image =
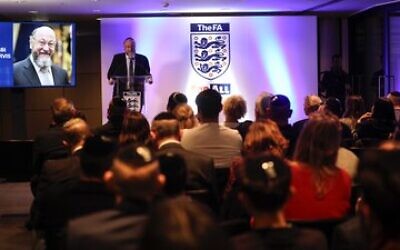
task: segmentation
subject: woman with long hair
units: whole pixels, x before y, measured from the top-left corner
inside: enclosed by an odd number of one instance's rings
[[[343,217],[349,212],[350,204],[351,178],[347,173],[336,166],[336,160],[340,143],[341,126],[337,117],[328,113],[317,113],[311,115],[309,120],[303,129],[297,142],[294,157],[294,161],[291,165],[292,177],[292,184],[294,191],[286,207],[285,212],[288,219],[295,220],[307,220],[338,219]]]

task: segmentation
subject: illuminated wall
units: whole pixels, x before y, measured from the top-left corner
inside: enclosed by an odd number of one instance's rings
[[[108,83],[106,74],[112,59],[113,54],[123,52],[122,41],[129,36],[136,38],[137,52],[148,56],[154,81],[153,85],[148,85],[146,89],[146,105],[143,112],[150,121],[159,112],[165,109],[168,96],[172,91],[180,91],[186,94],[192,107],[196,111],[194,100],[200,89],[212,83],[229,83],[231,87],[231,94],[240,94],[247,100],[248,112],[245,119],[254,119],[254,102],[259,93],[263,91],[287,95],[292,102],[293,113],[291,123],[304,117],[302,105],[305,95],[317,93],[317,17],[307,16],[246,16],[241,17],[158,17],[136,18],[122,18],[102,19],[101,25],[102,104],[103,108],[103,121],[106,121],[107,107],[112,95],[112,87]],[[226,72],[218,78],[211,81],[200,76],[193,68],[191,63],[190,23],[230,23],[230,65]]]

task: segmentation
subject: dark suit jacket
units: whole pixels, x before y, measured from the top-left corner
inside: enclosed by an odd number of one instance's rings
[[[29,57],[21,61],[14,63],[13,70],[14,86],[19,87],[37,87],[41,86],[39,78],[31,61]],[[56,65],[52,65],[51,68],[52,73],[55,86],[68,86],[69,84],[68,76],[67,71],[63,69]]]
[[[138,249],[141,238],[142,232],[147,221],[147,216],[146,216],[148,208],[145,204],[138,204],[134,202],[130,204],[123,204],[116,209],[111,210],[107,210],[78,218],[69,222],[67,238],[67,249],[95,249],[99,250],[120,249]]]
[[[127,69],[126,58],[125,53],[121,53],[114,55],[114,56],[107,74],[108,79],[110,79],[114,76],[123,76],[123,77],[127,76]],[[135,57],[135,74],[136,76],[143,75],[149,75],[150,73],[150,68],[148,59],[144,56],[140,54],[136,54]]]
[[[167,143],[160,148],[158,154],[163,154],[169,152],[177,154],[181,156],[185,161],[187,168],[187,177],[186,190],[191,190],[206,189],[209,193],[214,204],[209,204],[215,208],[218,204],[218,197],[216,177],[214,165],[212,158],[207,157],[187,150],[182,147],[179,143]]]
[[[332,246],[332,250],[363,250],[368,249],[368,239],[367,235],[363,229],[360,217],[357,216],[337,226],[333,233]]]

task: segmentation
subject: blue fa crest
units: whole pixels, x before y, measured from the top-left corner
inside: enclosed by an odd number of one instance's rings
[[[196,23],[191,25],[191,63],[194,70],[201,76],[209,80],[215,79],[225,73],[229,66],[230,62],[230,44],[229,23]]]

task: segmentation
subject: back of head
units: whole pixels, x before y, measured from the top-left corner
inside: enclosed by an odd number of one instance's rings
[[[267,110],[269,109],[270,105],[270,101],[273,96],[273,94],[266,92],[262,92],[257,98],[255,104],[255,113],[256,119],[257,121],[266,119],[268,118],[268,114]]]
[[[55,98],[51,107],[52,117],[53,115],[53,121],[54,121],[56,125],[61,125],[65,123],[67,121],[75,116],[76,111],[74,106],[71,101],[67,100],[68,99],[62,97],[62,98]]]
[[[393,104],[396,107],[400,106],[400,92],[398,91],[393,91],[389,93],[387,97]]]
[[[314,112],[315,112],[318,110],[322,103],[322,101],[320,97],[316,95],[307,95],[304,102],[304,111],[307,116]]]
[[[340,143],[341,135],[341,126],[338,118],[328,112],[326,113],[321,113],[317,112],[310,115],[310,118],[303,128],[298,139],[294,155],[294,159],[307,164],[318,169],[325,167],[335,167],[335,164]]]
[[[242,171],[243,185],[242,191],[248,198],[251,204],[251,207],[260,212],[274,213],[282,209],[289,197],[290,193],[291,173],[289,168],[283,159],[269,154],[261,154],[259,155],[245,158],[245,166]]]
[[[113,160],[112,166],[110,170],[112,174],[110,181],[118,194],[122,195],[123,198],[136,200],[149,201],[162,190],[162,184],[160,181],[159,162],[151,149],[142,144],[128,144],[130,145],[123,146],[118,150]]]
[[[215,90],[211,89],[206,89],[199,93],[196,98],[196,104],[198,108],[198,112],[201,117],[201,118],[208,119],[213,119],[218,118],[218,116],[222,108],[222,104],[221,102],[222,98],[220,94],[220,93]]]
[[[151,128],[152,132],[155,133],[156,140],[160,140],[173,137],[179,137],[180,131],[178,121],[174,115],[172,113],[168,112],[162,112],[155,116],[155,117],[152,123]]]
[[[133,111],[129,111],[125,113],[122,126],[120,135],[119,140],[121,144],[128,143],[147,143],[149,139],[150,135],[150,126],[145,116],[139,112]]]
[[[271,98],[270,105],[270,107],[271,119],[278,123],[279,126],[281,124],[279,123],[287,122],[290,117],[291,117],[292,111],[290,108],[291,104],[288,98],[284,95],[276,95]]]
[[[362,97],[357,95],[347,96],[346,100],[345,113],[344,111],[343,117],[349,117],[357,119],[361,117],[365,112],[365,108],[364,101]]]
[[[197,122],[196,118],[194,115],[193,108],[192,110],[191,106],[185,103],[183,103],[178,105],[177,105],[172,112],[175,116],[179,123],[180,130],[181,129],[189,129],[195,127],[195,126]]]
[[[229,97],[224,101],[223,106],[223,111],[226,118],[226,119],[231,120],[236,120],[234,121],[241,119],[245,115],[247,111],[246,102],[241,95],[234,95]]]
[[[102,178],[106,170],[107,170],[111,167],[113,155],[115,151],[116,147],[112,140],[107,137],[99,135],[95,135],[87,138],[83,147],[81,155],[81,167],[83,174],[87,177],[92,177],[100,179]]]
[[[80,143],[86,139],[90,134],[91,132],[89,127],[87,123],[83,120],[79,118],[73,118],[64,123],[63,127],[63,131],[65,140],[70,146],[74,146]]]
[[[359,175],[358,175],[361,187],[363,200],[370,207],[372,220],[379,223],[371,225],[375,230],[379,228],[381,229],[382,238],[388,240],[398,240],[400,236],[400,222],[399,218],[400,204],[400,169],[398,165],[400,161],[400,150],[372,150],[365,153],[361,159],[359,166]]]
[[[172,112],[175,108],[176,106],[180,104],[187,103],[188,101],[186,95],[182,94],[184,93],[176,92],[172,92],[168,99],[167,108],[166,106],[167,111]]]
[[[183,158],[179,155],[168,152],[168,153],[159,156],[160,172],[166,177],[166,181],[163,189],[165,195],[170,197],[173,196],[177,196],[183,194],[186,186],[187,172],[186,164]]]
[[[340,100],[334,97],[330,97],[325,101],[324,108],[326,110],[327,110],[338,117],[339,119],[342,115],[342,109]]]
[[[243,144],[243,150],[245,154],[249,154],[269,152],[270,153],[277,156],[283,156],[285,151],[288,146],[288,142],[281,133],[276,123],[270,120],[266,120],[261,122],[254,122],[250,127]]]
[[[176,198],[166,200],[158,204],[150,214],[149,220],[144,232],[141,249],[146,250],[154,250],[152,249],[163,250],[171,249],[178,250],[215,250],[228,249],[227,244],[228,240],[220,228],[216,224],[209,214],[207,210],[195,201],[189,201],[188,199]]]
[[[108,119],[111,123],[121,125],[123,120],[123,118],[127,108],[127,105],[125,100],[121,98],[113,98],[109,105],[108,112]]]
[[[384,98],[378,98],[380,99],[376,100],[373,106],[372,113],[372,118],[378,120],[394,123],[395,121],[395,117],[394,108],[392,102],[388,100],[390,99]]]

